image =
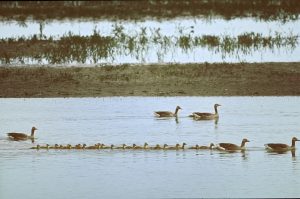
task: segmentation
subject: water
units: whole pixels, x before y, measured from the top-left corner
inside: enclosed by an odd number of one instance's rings
[[[269,142],[280,142],[290,144],[293,136],[299,137],[300,97],[114,97],[110,98],[84,98],[0,99],[1,116],[0,157],[0,199],[13,198],[96,198],[182,198],[207,197],[298,197],[300,171],[299,150],[293,158],[292,153],[279,154],[265,152],[263,145]],[[227,153],[215,151],[150,151],[92,150],[88,151],[66,150],[33,150],[27,149],[38,144],[73,144],[84,143],[91,145],[99,142],[118,145],[135,143],[141,146],[145,141],[152,145],[166,143],[170,145],[185,142],[190,146],[195,144],[206,145],[210,143],[229,142],[240,144],[242,138],[248,138],[251,142],[247,144],[247,152]],[[194,121],[186,116],[195,111],[213,112],[214,103],[221,104],[219,121]],[[37,139],[33,145],[30,141],[16,142],[7,139],[5,133],[13,131],[29,132],[33,125],[39,129],[36,134]],[[173,119],[157,119],[152,115],[155,110],[173,110],[178,104],[182,107],[178,120]]]
[[[277,21],[259,21],[250,17],[227,20],[216,18],[209,20],[198,17],[187,17],[161,21],[152,19],[147,19],[143,21],[138,21],[126,20],[122,21],[104,20],[57,20],[40,22],[38,21],[27,21],[23,24],[15,21],[4,21],[0,22],[1,31],[0,38],[19,37],[29,37],[33,35],[42,35],[46,37],[53,37],[57,39],[70,32],[76,35],[91,36],[95,31],[99,32],[102,36],[115,36],[115,30],[117,26],[122,27],[123,33],[134,38],[138,38],[144,29],[145,35],[148,39],[158,34],[161,41],[165,36],[170,40],[165,44],[149,42],[143,45],[136,41],[131,50],[120,48],[106,49],[104,55],[98,52],[103,50],[96,50],[92,49],[87,53],[76,59],[76,55],[65,55],[56,58],[57,54],[48,52],[37,56],[20,56],[12,58],[9,63],[13,65],[36,64],[61,64],[71,66],[76,66],[84,64],[90,65],[105,64],[112,64],[167,63],[174,62],[178,63],[219,62],[298,62],[300,50],[298,43],[298,38],[300,34],[300,20],[291,21],[284,23]],[[204,35],[209,35],[221,37],[227,36],[235,38],[239,35],[251,32],[260,34],[264,37],[274,37],[277,33],[283,37],[287,37],[292,35],[297,37],[297,41],[292,44],[282,41],[282,44],[270,47],[262,45],[257,46],[253,44],[249,46],[234,47],[229,45],[224,49],[220,46],[187,46],[181,46],[173,39],[182,35],[194,37],[200,37]],[[7,65],[7,59],[4,55],[0,61],[0,65]],[[128,42],[120,45],[131,46]],[[231,48],[230,52],[226,51]]]

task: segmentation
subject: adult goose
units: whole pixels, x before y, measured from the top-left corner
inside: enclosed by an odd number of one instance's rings
[[[177,117],[177,116],[179,109],[183,109],[179,106],[177,106],[175,110],[175,113],[168,111],[158,111],[154,112],[155,116],[160,117]]]
[[[31,131],[31,135],[28,135],[24,133],[19,133],[15,132],[7,133],[8,137],[16,141],[23,140],[34,139],[34,136],[35,130],[39,130],[35,127],[32,127]]]
[[[295,137],[293,137],[292,140],[292,145],[290,146],[286,144],[278,143],[270,143],[263,145],[265,146],[267,150],[278,151],[294,150],[295,150],[295,143],[296,141],[300,141],[300,140]]]
[[[218,109],[219,106],[221,106],[220,104],[216,104],[214,105],[215,113],[211,113],[199,112],[193,112],[191,116],[190,114],[190,116],[197,120],[208,120],[215,119],[219,118]]]
[[[247,142],[251,142],[247,139],[245,137],[242,141],[240,146],[236,145],[237,144],[227,143],[219,143],[217,147],[218,150],[235,151],[236,150],[245,150],[245,143]]]

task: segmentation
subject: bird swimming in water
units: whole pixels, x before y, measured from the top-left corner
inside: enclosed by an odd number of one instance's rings
[[[295,143],[296,141],[300,141],[300,140],[295,137],[293,137],[292,140],[292,145],[290,146],[286,144],[278,143],[269,143],[264,145],[267,150],[276,151],[282,151],[293,150],[297,149],[295,147]]]
[[[34,134],[36,130],[39,130],[35,127],[32,127],[31,132],[31,133],[32,134],[28,135],[24,133],[20,133],[16,132],[7,133],[8,137],[13,140],[18,141],[32,139],[34,139]]]
[[[240,146],[230,143],[220,143],[218,144],[216,149],[221,150],[231,151],[240,150],[245,150],[245,143],[247,142],[251,142],[247,139],[245,137],[242,141]]]
[[[192,115],[189,116],[192,117],[196,120],[208,120],[215,119],[219,118],[218,110],[217,108],[222,105],[219,104],[216,104],[214,105],[215,113],[211,113],[199,112],[193,112]]]
[[[155,116],[160,117],[177,117],[177,116],[179,109],[183,109],[179,106],[177,106],[175,110],[175,113],[168,111],[158,111],[154,112]]]

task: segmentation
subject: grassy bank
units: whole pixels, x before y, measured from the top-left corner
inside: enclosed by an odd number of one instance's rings
[[[267,63],[209,64],[205,64],[165,65],[133,66],[125,65],[121,66],[89,67],[60,68],[48,67],[29,67],[25,68],[13,67],[0,67],[0,97],[76,97],[99,96],[268,96],[272,95],[277,96],[290,95],[295,96],[300,95],[300,63]]]

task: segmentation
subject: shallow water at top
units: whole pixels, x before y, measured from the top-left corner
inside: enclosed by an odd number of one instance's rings
[[[296,151],[294,158],[290,152],[283,154],[269,153],[264,150],[264,143],[275,142],[290,143],[293,136],[300,137],[300,118],[299,97],[113,97],[111,98],[50,98],[36,99],[0,99],[1,116],[0,157],[0,198],[73,198],[83,197],[88,198],[100,197],[107,198],[158,198],[227,197],[298,197],[300,170],[299,151]],[[206,145],[210,143],[229,142],[239,144],[242,138],[248,138],[251,142],[247,146],[245,153],[229,153],[214,151],[199,151],[189,150],[171,151],[93,150],[89,151],[67,150],[30,150],[29,148],[37,144],[73,144],[84,143],[91,145],[98,142],[117,145],[124,143],[128,145],[135,143],[141,146],[145,141],[152,145],[166,143],[170,145],[186,142],[189,146],[197,144]],[[33,145],[30,141],[16,142],[8,140],[4,133],[14,131],[22,131],[29,132],[33,124],[39,129],[36,134],[37,139]],[[220,117],[219,121],[194,121],[188,115],[194,111],[213,112],[213,103],[218,103],[222,105],[219,109]],[[173,110],[178,104],[182,107],[178,119],[159,119],[154,117],[153,110]]]
[[[220,19],[213,19],[193,18],[188,17],[184,18],[178,18],[167,20],[160,20],[146,19],[142,21],[123,20],[119,21],[103,20],[100,21],[96,20],[56,20],[40,22],[38,21],[26,21],[24,24],[16,21],[0,21],[1,32],[0,33],[0,38],[31,36],[35,34],[40,34],[40,25],[43,24],[43,34],[47,37],[53,36],[55,39],[71,32],[77,35],[87,36],[92,35],[94,30],[98,30],[102,35],[106,36],[113,35],[112,31],[115,25],[122,25],[124,28],[124,33],[131,35],[140,31],[140,28],[144,27],[148,27],[148,34],[151,34],[151,30],[160,29],[161,34],[168,36],[175,36],[179,34],[179,30],[182,30],[186,34],[190,33],[193,29],[195,35],[225,35],[236,36],[246,32],[256,32],[261,33],[266,36],[275,34],[275,32],[300,34],[300,20],[291,21],[284,23],[277,21],[262,21],[252,18],[238,18],[230,20]]]

